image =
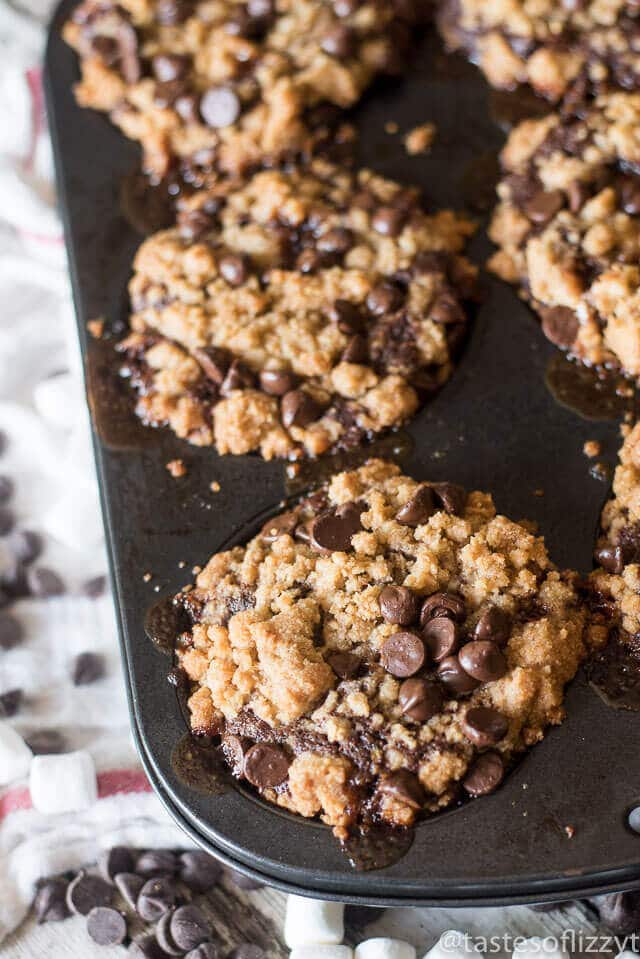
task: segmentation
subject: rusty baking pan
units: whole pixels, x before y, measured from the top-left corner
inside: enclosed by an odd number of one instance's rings
[[[150,780],[174,817],[197,842],[242,870],[283,888],[373,904],[491,904],[562,899],[640,885],[640,839],[626,825],[627,812],[640,798],[640,714],[608,708],[580,674],[568,692],[568,720],[531,751],[494,795],[427,820],[416,828],[412,845],[382,869],[356,870],[327,828],[269,807],[240,786],[183,776],[185,721],[177,690],[166,681],[171,661],[148,642],[144,626],[146,613],[160,596],[173,594],[190,578],[184,564],[202,563],[223,544],[249,536],[255,516],[274,509],[288,491],[283,464],[249,456],[219,458],[214,451],[189,448],[167,431],[143,429],[134,419],[130,399],[118,384],[109,348],[87,336],[86,321],[103,316],[116,335],[126,321],[126,282],[153,200],[135,190],[138,153],[102,116],[76,108],[71,91],[78,65],[58,33],[73,4],[64,0],[51,26],[46,61],[48,108],[87,385],[132,724]],[[446,479],[493,492],[498,509],[515,518],[537,520],[556,563],[588,571],[599,514],[607,492],[606,469],[614,465],[621,408],[596,392],[544,339],[530,313],[509,288],[485,276],[487,293],[455,377],[397,440],[405,468],[417,478]],[[383,174],[420,185],[433,205],[468,207],[482,219],[491,201],[496,157],[508,123],[522,107],[512,98],[492,94],[474,67],[442,54],[432,37],[416,55],[407,80],[379,83],[354,114],[361,135],[360,158]],[[410,158],[384,128],[389,119],[405,130],[428,119],[438,124],[437,141],[428,156]],[[581,448],[589,438],[601,441],[603,465],[593,476]],[[177,485],[164,466],[179,455],[189,463],[188,476]],[[481,264],[490,245],[480,229],[470,253]],[[208,487],[213,479],[222,487],[214,497]]]

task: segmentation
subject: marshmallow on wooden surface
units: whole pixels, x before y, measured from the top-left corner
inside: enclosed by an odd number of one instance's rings
[[[340,944],[344,936],[344,904],[336,902],[316,900],[289,894],[287,901],[284,934],[285,941],[289,948],[309,945]]]
[[[366,940],[358,945],[355,950],[355,959],[416,959],[416,951],[414,947],[408,943],[400,940],[390,938],[380,937]]]
[[[70,753],[38,755],[32,760],[30,774],[30,790],[32,802],[35,809],[46,814],[56,814],[83,810],[91,806],[97,798],[97,786],[95,766],[91,756],[85,749]]]
[[[478,956],[479,952],[468,935],[460,931],[451,929],[445,931],[434,945],[425,955],[422,959],[471,959]]]
[[[32,759],[32,752],[22,738],[8,722],[0,722],[0,785],[5,785],[22,778],[28,773]]]
[[[516,941],[512,955],[513,959],[569,959],[567,951],[563,947],[560,941],[552,937],[531,937],[531,938]]]
[[[349,947],[344,945],[328,944],[315,944],[295,947],[290,953],[289,959],[353,959],[353,950]]]

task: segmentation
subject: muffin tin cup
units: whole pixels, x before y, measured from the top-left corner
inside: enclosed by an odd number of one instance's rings
[[[51,26],[46,57],[46,92],[86,382],[132,725],[151,783],[174,818],[196,842],[240,870],[283,889],[372,904],[490,905],[563,899],[640,885],[640,838],[627,827],[628,810],[640,801],[639,714],[610,709],[580,674],[568,689],[566,722],[527,754],[496,793],[418,824],[410,850],[386,869],[355,871],[327,827],[275,809],[236,783],[219,794],[194,790],[177,775],[172,755],[187,731],[179,696],[166,679],[171,660],[149,642],[143,626],[148,609],[192,579],[190,564],[203,563],[229,541],[242,542],[254,531],[252,517],[275,509],[290,492],[284,463],[251,456],[220,458],[214,450],[189,447],[166,430],[145,429],[133,416],[133,399],[115,372],[111,346],[89,336],[86,322],[104,317],[115,331],[126,323],[126,288],[133,254],[142,238],[122,211],[123,185],[139,165],[139,153],[101,115],[77,108],[71,90],[77,78],[76,57],[60,38],[60,27],[74,4],[64,0]],[[606,484],[593,476],[582,449],[586,440],[597,439],[603,447],[602,461],[612,469],[619,444],[619,419],[586,418],[555,398],[548,382],[576,384],[576,372],[544,339],[536,322],[511,289],[484,275],[485,295],[460,364],[448,385],[399,435],[359,453],[360,457],[401,449],[403,469],[417,478],[453,481],[492,492],[499,512],[537,522],[556,564],[588,572]],[[520,109],[519,101],[492,94],[477,71],[456,57],[445,57],[431,38],[416,55],[407,80],[379,83],[354,113],[361,134],[360,159],[385,175],[421,185],[432,206],[460,208],[480,200],[486,212],[493,187],[487,176],[505,135],[500,123]],[[384,127],[392,119],[404,131],[430,119],[439,127],[435,146],[427,156],[409,157]],[[471,256],[482,264],[491,250],[482,228],[471,245]],[[307,464],[298,485],[320,479],[327,466]],[[189,470],[183,479],[172,479],[165,466],[180,457]]]

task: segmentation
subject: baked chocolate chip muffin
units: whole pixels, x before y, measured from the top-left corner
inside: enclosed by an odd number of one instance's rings
[[[326,486],[267,523],[250,542],[213,556],[196,580],[174,600],[187,614],[189,627],[175,639],[179,663],[192,687],[188,701],[193,732],[214,737],[234,776],[251,784],[266,800],[307,817],[320,816],[343,838],[354,826],[377,821],[404,827],[464,796],[479,797],[497,789],[512,758],[543,737],[546,726],[562,721],[564,688],[593,642],[602,642],[602,634],[591,632],[573,574],[555,569],[540,537],[496,512],[489,494],[465,491],[455,484],[418,482],[387,461],[371,460],[357,470],[336,474]]]
[[[476,270],[460,253],[474,226],[465,218],[446,210],[427,215],[420,206],[417,192],[364,170],[356,172],[317,161],[309,167],[259,173],[238,188],[202,193],[184,204],[177,227],[152,236],[137,252],[130,289],[132,304],[131,333],[120,346],[125,358],[123,369],[139,392],[138,413],[148,424],[168,424],[178,435],[201,447],[214,444],[220,454],[259,451],[263,458],[317,456],[332,449],[352,447],[410,419],[420,407],[451,375],[454,358],[467,326],[466,300],[474,294]]]

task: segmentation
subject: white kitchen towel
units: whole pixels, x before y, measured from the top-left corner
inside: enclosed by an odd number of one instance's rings
[[[41,729],[54,729],[64,736],[68,749],[88,749],[98,771],[98,800],[83,814],[46,816],[32,809],[27,782],[14,782],[0,792],[0,940],[21,921],[29,907],[37,878],[95,861],[100,849],[118,843],[147,847],[189,845],[150,790],[131,743],[112,604],[108,594],[92,600],[81,593],[86,579],[106,573],[106,562],[77,343],[61,229],[56,212],[50,149],[46,132],[40,68],[48,3],[32,1],[20,14],[6,2],[0,3],[0,295],[3,306],[0,328],[0,429],[9,439],[0,459],[0,473],[15,481],[15,493],[10,503],[19,528],[32,529],[44,535],[45,550],[38,562],[56,570],[65,581],[66,594],[50,600],[22,599],[12,610],[24,625],[25,641],[9,651],[0,651],[0,694],[16,688],[24,690],[24,704],[10,722],[25,738]],[[85,650],[102,654],[106,667],[105,677],[90,685],[74,687],[70,676],[74,657]],[[0,538],[0,570],[8,561],[7,545]]]

